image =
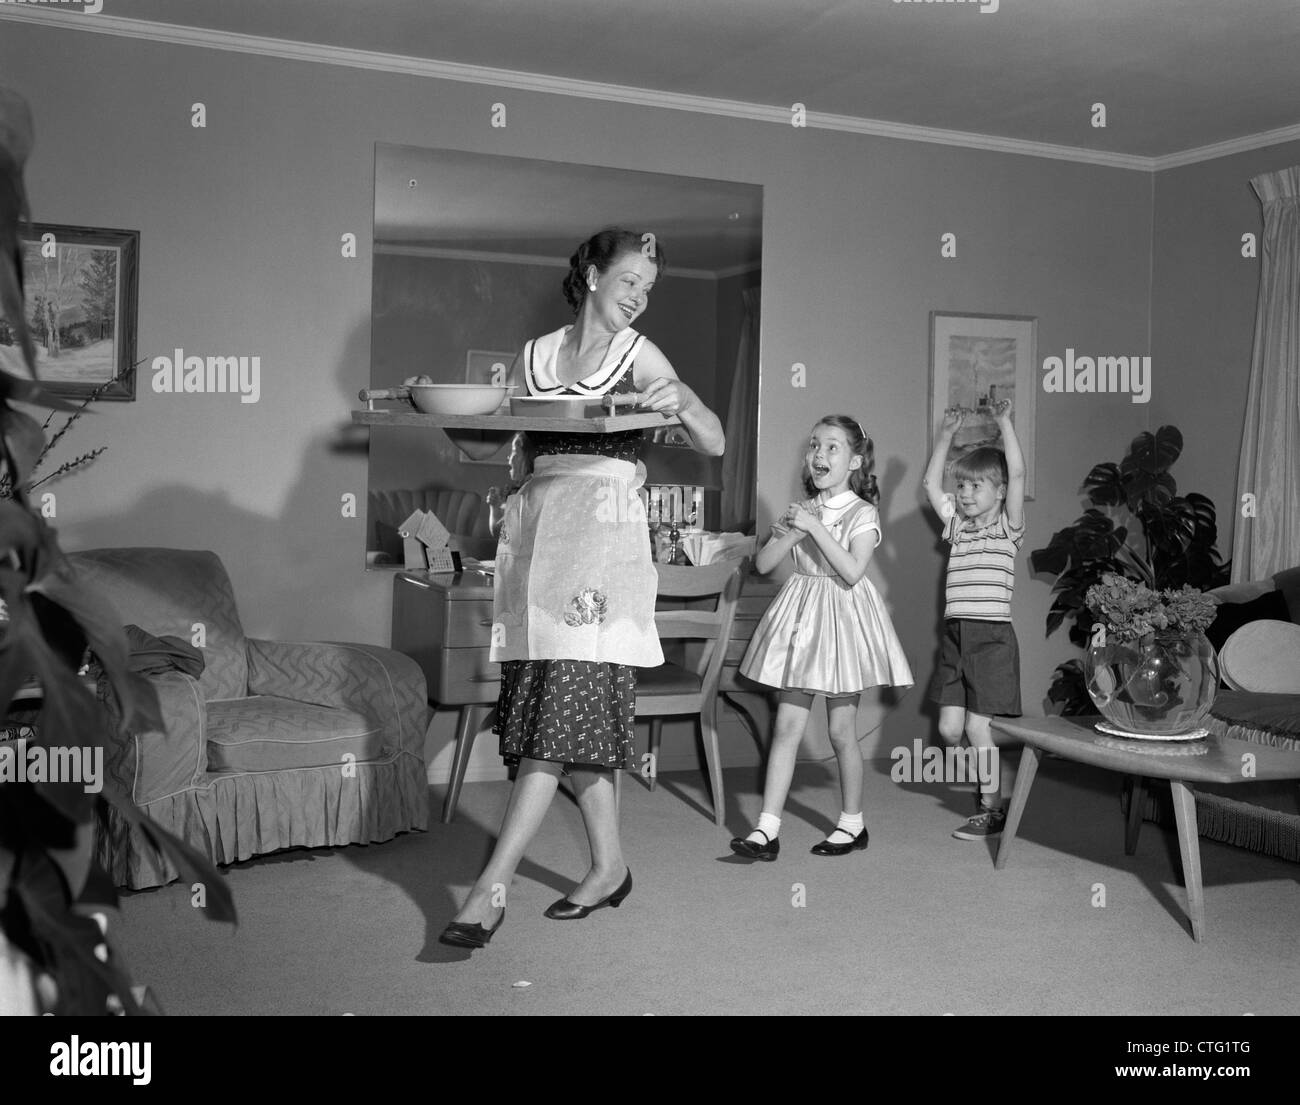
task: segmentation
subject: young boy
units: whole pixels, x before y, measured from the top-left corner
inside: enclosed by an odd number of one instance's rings
[[[948,409],[925,474],[924,487],[931,506],[945,523],[944,538],[951,546],[947,570],[945,620],[939,663],[927,695],[940,705],[939,730],[949,744],[959,743],[964,733],[980,764],[980,810],[952,834],[958,839],[977,840],[1000,835],[1006,818],[1000,800],[1001,780],[998,770],[984,771],[985,766],[999,763],[989,726],[992,716],[1020,716],[1018,643],[1011,621],[1010,602],[1014,584],[1015,557],[1024,535],[1023,509],[1025,465],[1012,423],[1010,402],[1003,400],[994,405],[994,415],[1002,436],[1004,451],[989,447],[977,448],[953,463],[956,495],[943,492],[944,465],[953,437],[965,418],[962,410]]]

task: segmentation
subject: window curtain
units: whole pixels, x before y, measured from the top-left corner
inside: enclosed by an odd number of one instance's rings
[[[1251,183],[1263,206],[1262,264],[1247,408],[1239,462],[1238,511],[1250,502],[1242,496],[1253,495],[1254,516],[1238,516],[1234,525],[1232,581],[1263,580],[1279,571],[1300,564],[1300,288],[1300,165],[1254,178]]]
[[[741,332],[725,430],[727,447],[723,459],[722,530],[747,532],[755,523],[757,439],[759,380],[760,286],[744,289]]]

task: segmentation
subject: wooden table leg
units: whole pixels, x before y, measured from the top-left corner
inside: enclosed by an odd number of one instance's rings
[[[995,860],[995,869],[1001,869],[1005,866],[1010,847],[1015,837],[1023,811],[1043,753],[1040,749],[1026,744],[1022,754],[1015,786],[1003,831],[1001,835]]]
[[[1202,938],[1204,923],[1204,906],[1198,832],[1194,794],[1182,781],[1170,779],[1170,787],[1173,800],[1177,831],[1193,939],[1199,942]]]
[[[1125,776],[1125,787],[1129,803],[1126,819],[1124,844],[1125,854],[1131,856],[1135,854],[1142,820],[1143,807],[1146,796],[1143,777]]]

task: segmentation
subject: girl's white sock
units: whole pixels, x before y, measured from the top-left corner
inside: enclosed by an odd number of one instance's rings
[[[763,843],[762,835],[765,835],[768,841],[775,840],[779,833],[781,818],[765,812],[760,814],[758,824],[746,839],[753,843]]]
[[[852,814],[841,812],[836,828],[826,840],[832,844],[846,844],[851,843],[860,835],[864,828],[864,818],[862,813]]]

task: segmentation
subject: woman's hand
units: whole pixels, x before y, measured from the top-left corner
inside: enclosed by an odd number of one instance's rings
[[[784,523],[792,529],[806,534],[811,532],[815,527],[821,524],[819,514],[812,513],[800,503],[791,503],[783,517]]]
[[[638,404],[641,408],[655,411],[670,415],[676,415],[693,407],[700,402],[698,397],[691,388],[678,378],[660,377],[651,382],[642,393]]]

